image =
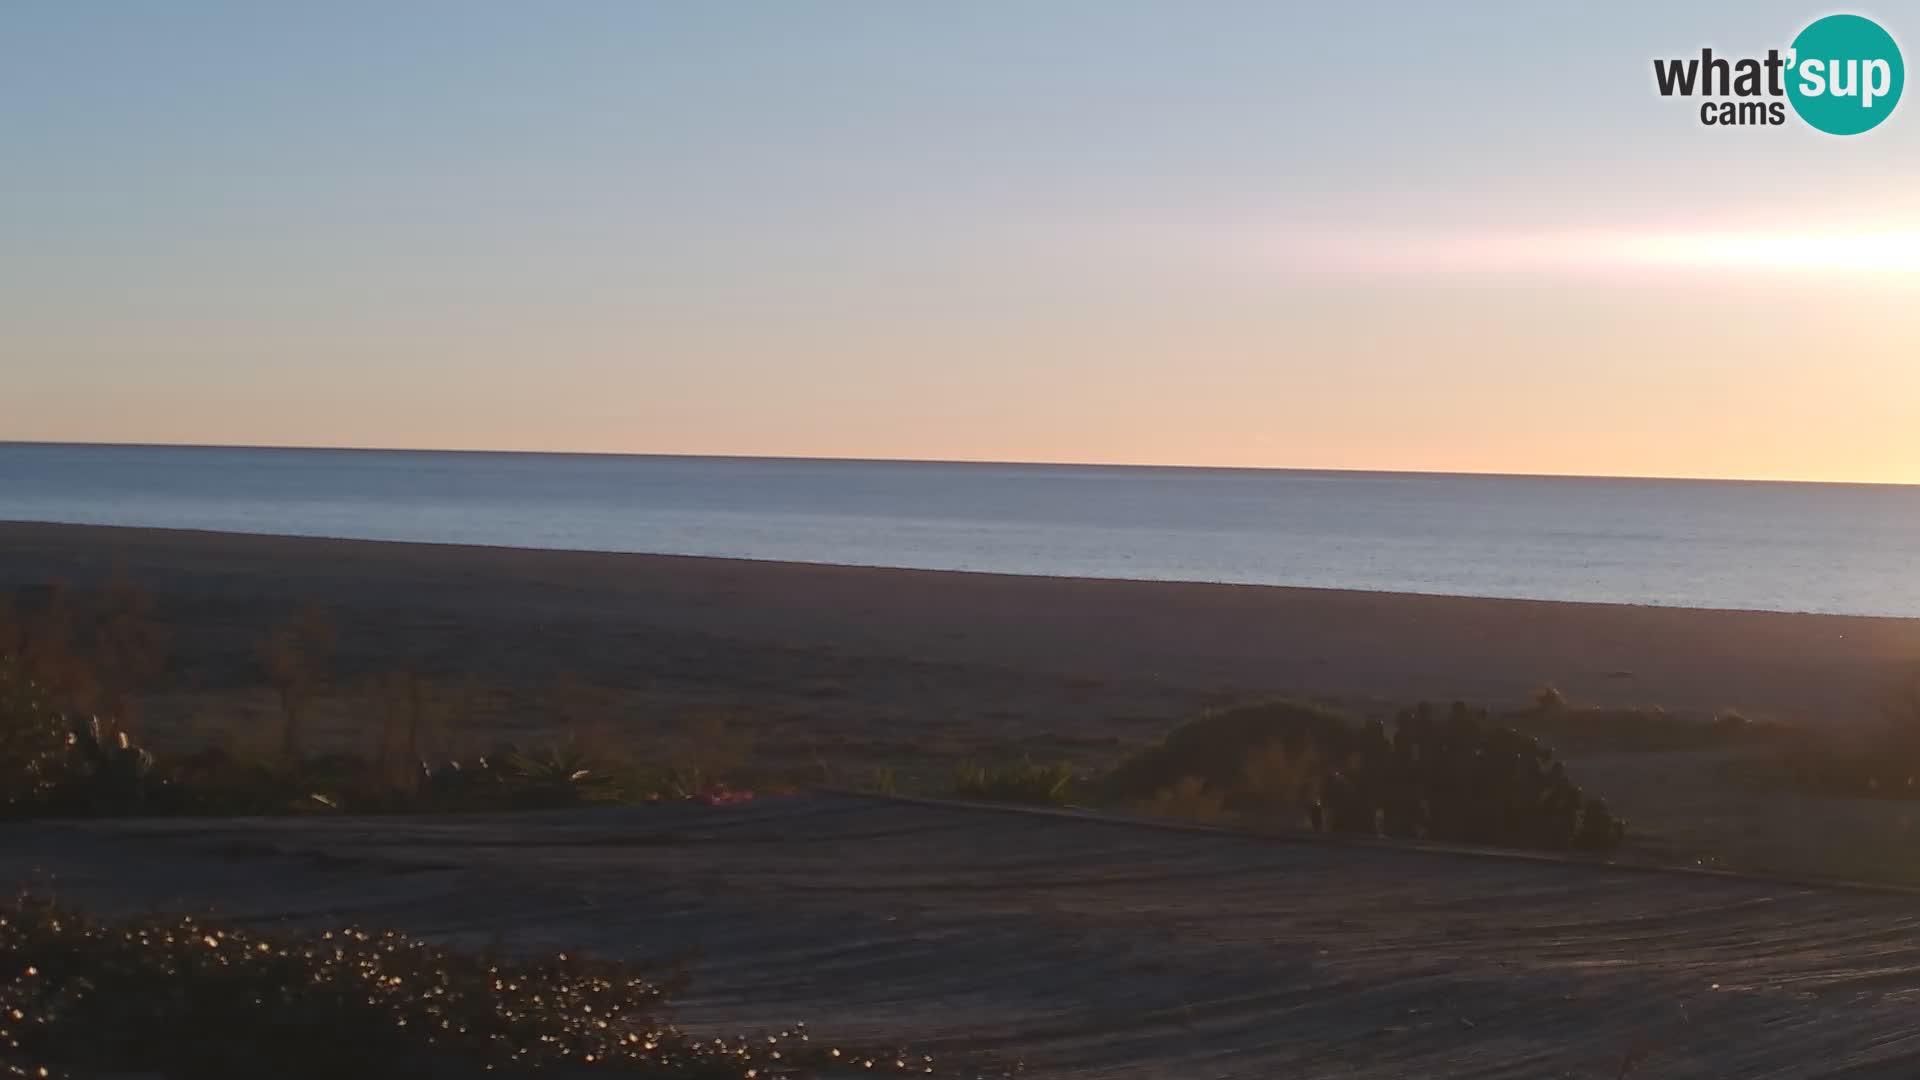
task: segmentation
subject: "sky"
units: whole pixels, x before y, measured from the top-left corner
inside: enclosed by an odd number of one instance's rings
[[[1704,128],[1695,103],[1656,94],[1653,58],[1765,54],[1831,8],[1780,2],[1406,3],[778,0],[260,4],[11,0],[0,22],[0,440],[466,448],[1726,477],[1920,483],[1920,100],[1855,138],[1785,127]],[[1920,10],[1885,3],[1856,10],[1920,49]]]

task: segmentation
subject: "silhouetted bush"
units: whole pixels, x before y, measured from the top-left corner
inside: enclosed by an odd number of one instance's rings
[[[1561,850],[1614,848],[1624,837],[1625,828],[1602,800],[1587,797],[1540,741],[1490,720],[1487,713],[1456,702],[1443,716],[1426,704],[1401,712],[1391,730],[1379,722],[1362,723],[1318,706],[1276,702],[1210,713],[1175,730],[1165,741],[1122,763],[1100,786],[1105,799],[1137,805],[1210,805],[1209,791],[1224,811],[1265,818],[1280,813],[1320,830]]]
[[[1150,799],[1189,776],[1199,779],[1205,786],[1225,792],[1240,790],[1247,762],[1266,747],[1277,745],[1290,754],[1301,755],[1309,751],[1339,753],[1358,734],[1354,721],[1340,713],[1319,706],[1291,701],[1275,701],[1211,711],[1174,729],[1159,743],[1125,759],[1097,785],[1102,799],[1130,804]],[[1247,809],[1239,799],[1228,798],[1227,809]]]

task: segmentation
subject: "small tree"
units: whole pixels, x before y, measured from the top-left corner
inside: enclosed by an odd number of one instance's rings
[[[91,644],[96,687],[97,707],[115,730],[123,732],[136,728],[140,695],[164,670],[167,637],[154,616],[154,603],[150,594],[130,584],[116,583],[98,591],[91,620]]]
[[[264,652],[264,660],[269,679],[275,689],[282,720],[280,753],[289,761],[298,761],[305,752],[305,727],[308,705],[323,683],[334,640],[333,624],[323,608],[311,606],[272,632]]]

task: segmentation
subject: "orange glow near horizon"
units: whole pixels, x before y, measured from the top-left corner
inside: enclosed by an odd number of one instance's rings
[[[1920,483],[1920,318],[1920,233],[1628,228],[1561,232],[1353,233],[1341,243],[1296,243],[1287,265],[1222,263],[1169,277],[1147,255],[1061,286],[972,287],[905,304],[880,285],[873,304],[746,295],[716,310],[645,320],[523,306],[383,324],[347,307],[335,324],[297,338],[274,326],[146,324],[85,339],[93,356],[124,367],[123,383],[62,385],[52,374],[26,373],[41,389],[0,402],[0,437],[42,440],[1084,463]],[[71,353],[91,310],[43,335],[46,354]],[[191,383],[167,374],[183,355],[198,364]]]
[[[0,112],[10,151],[0,208],[0,439],[1078,462],[1920,483],[1920,99],[1868,134],[1836,139],[1800,123],[1711,127],[1654,85],[1647,58],[1776,47],[1801,19],[1718,0],[1625,16],[1608,5],[1401,5],[1389,21],[1370,5],[865,5],[857,20],[789,5],[593,4],[560,15],[508,3],[453,21],[403,5],[234,5],[216,18],[183,19],[156,4],[101,21],[70,5],[30,5],[8,24],[13,50]]]

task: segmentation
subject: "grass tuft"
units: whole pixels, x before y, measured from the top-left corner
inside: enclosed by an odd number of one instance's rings
[[[1076,777],[1069,764],[1043,765],[1023,761],[1015,763],[963,766],[956,770],[951,791],[955,796],[993,801],[1045,805],[1067,805],[1072,802]]]

